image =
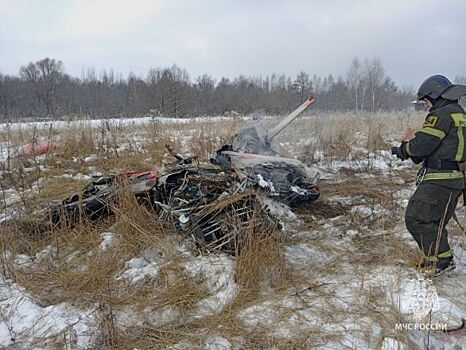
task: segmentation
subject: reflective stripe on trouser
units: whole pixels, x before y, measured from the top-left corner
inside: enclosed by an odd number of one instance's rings
[[[450,250],[445,252],[444,252],[437,255],[437,259],[438,257],[439,259],[451,257],[452,255],[451,251]]]
[[[432,183],[421,183],[417,188],[410,200],[406,209],[405,219],[406,227],[417,243],[419,247],[427,257],[435,257],[451,251],[448,241],[448,233],[445,227],[452,216],[462,190],[449,188]],[[439,233],[439,227],[443,217],[444,219],[443,230]]]
[[[420,176],[420,178],[421,182],[425,180],[451,180],[462,179],[463,177],[462,173],[461,172],[456,170],[453,170],[449,172],[436,172],[426,173]]]
[[[430,261],[435,262],[439,260],[440,259],[447,258],[452,256],[452,254],[450,250],[447,251],[442,253],[441,253],[436,256],[424,256],[424,260],[426,261]]]

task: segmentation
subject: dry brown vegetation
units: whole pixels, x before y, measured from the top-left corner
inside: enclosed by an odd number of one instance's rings
[[[226,306],[202,318],[193,317],[201,301],[211,295],[202,276],[191,276],[184,265],[199,252],[189,238],[176,234],[171,226],[158,222],[156,213],[138,204],[131,195],[123,194],[113,217],[97,225],[84,221],[73,228],[59,227],[46,234],[35,235],[32,226],[0,226],[2,241],[2,268],[5,276],[22,286],[43,306],[66,302],[83,309],[93,308],[100,334],[96,341],[96,348],[133,349],[166,349],[183,342],[202,349],[208,336],[219,334],[233,342],[237,341],[242,349],[307,349],[339,340],[339,332],[326,332],[318,327],[304,331],[297,330],[293,337],[279,336],[265,325],[245,326],[238,317],[238,313],[254,305],[273,300],[278,306],[283,298],[291,298],[296,304],[280,309],[278,319],[283,322],[306,309],[315,310],[316,315],[334,325],[349,312],[355,317],[369,315],[386,328],[394,331],[394,325],[403,317],[393,308],[380,313],[380,290],[365,286],[365,276],[382,264],[395,266],[407,257],[417,258],[415,250],[394,233],[378,234],[394,228],[393,215],[400,217],[400,209],[395,193],[405,186],[390,176],[379,176],[369,179],[358,177],[352,171],[338,174],[336,180],[322,181],[322,201],[296,210],[303,232],[295,234],[284,232],[245,232],[242,249],[235,261],[235,280],[239,289]],[[117,173],[139,168],[160,167],[171,160],[165,154],[164,145],[170,142],[179,152],[197,155],[203,161],[246,122],[239,120],[218,123],[170,124],[152,123],[143,127],[114,125],[104,122],[96,128],[83,124],[67,129],[0,131],[0,143],[19,146],[35,139],[45,139],[62,142],[55,154],[25,158],[13,157],[3,165],[2,190],[15,189],[22,199],[16,203],[4,203],[7,210],[20,206],[28,210],[63,198],[79,189],[85,181],[60,177],[63,173],[90,175],[94,172]],[[391,135],[402,135],[408,126],[415,126],[420,118],[414,115],[409,118],[387,114],[373,116],[337,115],[308,117],[292,126],[279,138],[308,165],[314,163],[316,151],[322,152],[326,163],[357,158],[367,159],[367,153],[353,151],[358,147],[376,153],[387,149]],[[360,310],[348,310],[339,305],[334,283],[346,265],[360,266]],[[130,259],[144,255],[148,250],[160,258],[161,264],[155,276],[147,275],[136,284],[119,277]],[[326,254],[329,260],[310,266],[304,264],[298,269],[288,263],[285,255],[286,245],[305,243]],[[384,207],[392,216],[381,216],[371,221],[351,211],[351,207],[360,204]],[[150,313],[167,307],[177,311],[177,319],[155,326],[149,320]],[[119,313],[126,308],[136,310],[142,322],[131,326],[120,321]],[[336,244],[350,228],[360,231],[352,240],[354,251],[348,252],[345,245]],[[104,250],[100,249],[102,232],[112,231],[118,241]],[[46,248],[49,253],[31,264],[18,264],[17,257],[24,253],[33,258]],[[47,341],[57,348],[65,348],[66,333]],[[325,231],[325,220],[335,220],[340,232],[330,233]],[[354,198],[352,204],[330,201],[334,196]],[[390,336],[405,342],[405,333],[389,333]],[[178,248],[182,245],[188,247],[191,256],[183,255]],[[412,178],[412,172],[406,170],[405,179]],[[326,305],[320,308],[315,305],[316,300]]]

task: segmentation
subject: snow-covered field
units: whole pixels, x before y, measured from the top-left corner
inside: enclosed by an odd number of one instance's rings
[[[123,126],[142,126],[150,123],[173,124],[185,124],[228,121],[232,119],[231,117],[224,117],[220,116],[210,117],[175,118],[161,117],[157,117],[147,116],[149,117],[131,118],[116,118],[96,119],[74,120],[65,121],[61,120],[56,121],[24,122],[0,123],[0,130],[11,129],[11,130],[28,129],[48,129],[52,127],[56,129],[73,128],[84,125],[88,125],[92,127],[98,127],[105,123],[116,124]],[[238,117],[238,119],[245,120],[250,120],[253,118],[247,117]]]
[[[425,278],[416,270],[414,261],[419,258],[417,247],[404,227],[403,211],[414,188],[415,165],[392,158],[387,150],[403,133],[408,126],[416,127],[420,116],[413,116],[407,121],[395,115],[365,116],[334,115],[297,119],[278,140],[301,160],[311,164],[321,172],[321,198],[314,205],[293,210],[267,198],[270,209],[282,224],[275,260],[267,260],[272,266],[262,266],[256,286],[244,284],[238,270],[239,258],[222,253],[200,255],[189,238],[169,232],[155,238],[144,237],[144,245],[118,226],[94,228],[91,233],[68,232],[69,237],[47,238],[18,237],[17,241],[6,240],[2,245],[0,296],[0,347],[8,349],[86,349],[90,348],[231,349],[458,349],[466,348],[466,329],[446,333],[441,329],[458,327],[466,316],[466,237],[453,221],[449,224],[450,239],[459,267],[450,274],[434,279]],[[165,142],[171,142],[184,154],[199,154],[204,158],[240,127],[247,125],[252,121],[197,120],[184,124],[171,120],[157,121],[141,119],[113,122],[104,135],[100,129],[101,121],[92,121],[89,126],[97,130],[92,147],[75,141],[88,136],[80,129],[83,125],[54,123],[52,134],[38,124],[0,126],[2,158],[2,216],[6,218],[34,198],[60,199],[67,196],[46,187],[52,181],[68,191],[81,187],[91,175],[112,169],[129,170],[140,164],[160,166],[166,157],[162,148]],[[8,158],[25,140],[14,133],[30,128],[43,130],[36,137],[62,142],[63,146],[54,153],[26,159]],[[257,251],[266,258],[271,254],[271,248]],[[463,210],[458,206],[459,221],[466,222]],[[276,119],[268,118],[264,123],[274,123]],[[8,233],[0,226],[3,237]]]

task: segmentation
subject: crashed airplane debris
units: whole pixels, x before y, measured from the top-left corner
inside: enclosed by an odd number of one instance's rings
[[[283,155],[289,154],[282,146],[271,142],[275,137],[301,113],[314,102],[315,98],[311,97],[270,131],[266,131],[255,127],[243,129],[234,136],[231,144],[225,145],[211,158],[211,162],[224,168],[234,170],[240,178],[246,178],[254,184],[269,190],[269,194],[282,200],[291,205],[301,202],[315,201],[320,195],[317,184],[319,179],[319,173],[315,170],[305,166],[302,162],[292,158],[287,158]]]
[[[271,232],[279,226],[278,222],[270,213],[261,198],[268,197],[292,206],[317,200],[319,196],[318,182],[319,174],[296,159],[283,157],[284,149],[272,143],[271,140],[315,100],[310,98],[274,128],[267,132],[258,128],[248,128],[241,131],[234,136],[231,144],[225,145],[211,156],[211,165],[192,165],[196,157],[185,158],[175,152],[167,145],[167,151],[177,160],[161,173],[153,169],[142,170],[121,175],[100,177],[86,185],[81,193],[73,195],[45,212],[46,219],[42,221],[42,230],[47,231],[58,225],[73,226],[83,218],[91,221],[95,221],[112,215],[124,190],[129,190],[141,202],[148,204],[158,214],[157,219],[160,223],[173,225],[176,231],[189,235],[203,248],[210,250],[222,250],[233,254],[238,252],[245,232]]]

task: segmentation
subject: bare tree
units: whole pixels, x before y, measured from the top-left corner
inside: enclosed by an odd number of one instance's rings
[[[384,69],[381,60],[378,58],[374,58],[370,60],[365,60],[364,65],[364,73],[370,93],[371,99],[371,110],[374,111],[378,108],[379,98],[379,94],[381,90],[382,85],[384,81],[385,75]]]
[[[351,63],[347,76],[346,82],[348,87],[348,96],[353,105],[357,113],[361,108],[362,103],[360,103],[360,99],[362,84],[363,77],[362,66],[358,58],[354,58]]]
[[[45,114],[66,115],[87,115],[105,117],[134,116],[145,115],[154,109],[160,115],[177,117],[221,114],[228,111],[235,111],[246,114],[259,111],[271,114],[285,114],[308,96],[316,88],[318,97],[314,108],[324,110],[388,110],[408,108],[412,93],[411,89],[399,88],[385,73],[380,59],[353,60],[345,77],[328,75],[322,79],[314,74],[311,80],[308,73],[300,72],[294,80],[285,74],[266,76],[239,76],[232,79],[222,78],[218,83],[206,74],[200,76],[192,83],[187,71],[175,65],[168,68],[152,68],[144,79],[130,73],[126,78],[109,70],[97,74],[93,68],[83,71],[80,79],[65,74],[62,62],[49,58],[21,67],[20,76],[0,75],[0,116],[10,119],[27,117],[38,118]],[[466,78],[459,76],[455,80],[462,83]]]
[[[308,74],[303,71],[300,71],[297,76],[293,83],[294,88],[295,88],[299,96],[300,103],[303,103],[306,98],[311,94],[312,88],[312,82]]]
[[[9,114],[9,97],[7,93],[8,85],[6,81],[7,77],[0,73],[0,113],[3,117]]]
[[[212,112],[211,105],[212,107],[213,102],[215,86],[215,80],[208,75],[204,74],[197,78],[195,86],[194,86],[196,94],[195,93],[196,99],[195,107],[199,114],[207,114]]]
[[[20,76],[24,79],[32,83],[36,92],[38,99],[42,101],[45,105],[47,115],[51,114],[56,100],[57,89],[64,76],[64,70],[62,62],[58,60],[47,58],[33,63],[32,62],[27,65],[20,68]]]

